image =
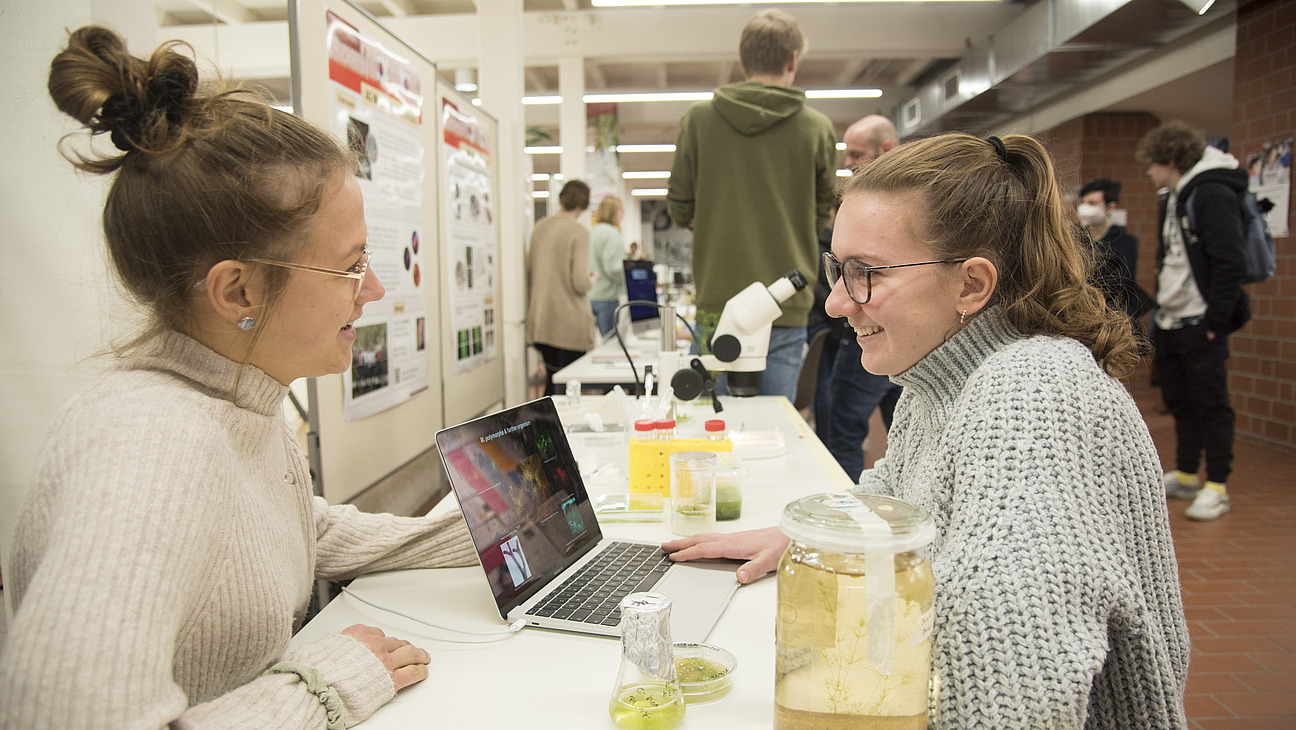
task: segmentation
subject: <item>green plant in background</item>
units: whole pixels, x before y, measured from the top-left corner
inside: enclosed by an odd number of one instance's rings
[[[554,141],[552,136],[546,129],[539,127],[526,127],[524,135],[524,142],[525,146],[537,146],[542,143]]]

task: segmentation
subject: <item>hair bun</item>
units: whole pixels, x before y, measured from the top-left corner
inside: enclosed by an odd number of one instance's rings
[[[128,93],[115,94],[107,99],[98,115],[100,120],[109,131],[112,143],[122,152],[129,152],[140,147],[146,131],[156,121],[159,114],[171,123],[179,122],[179,112],[182,105],[192,92],[192,77],[179,70],[167,70],[159,73],[149,80],[144,98]]]

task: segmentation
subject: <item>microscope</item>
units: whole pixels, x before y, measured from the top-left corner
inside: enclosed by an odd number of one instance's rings
[[[728,373],[728,389],[733,396],[748,397],[759,394],[762,373],[765,368],[772,323],[783,313],[779,305],[807,285],[806,276],[794,269],[767,287],[759,282],[754,282],[725,303],[715,331],[708,342],[709,355],[692,356],[687,367],[681,367],[681,352],[663,351],[659,360],[659,376],[662,382],[670,382],[676,398],[690,400],[707,391],[713,391],[714,383],[708,371],[724,371]]]

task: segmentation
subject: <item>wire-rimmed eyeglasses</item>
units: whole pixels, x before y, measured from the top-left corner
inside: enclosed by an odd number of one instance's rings
[[[355,281],[353,296],[353,303],[357,301],[369,268],[371,257],[371,250],[366,245],[359,260],[350,269],[343,271],[289,262],[261,259],[246,259],[247,262],[274,266],[311,272],[352,279]]]
[[[862,305],[867,304],[871,299],[871,275],[872,271],[928,265],[961,263],[969,259],[963,258],[880,266],[868,266],[856,260],[839,261],[831,252],[823,252],[822,257],[824,270],[829,287],[835,287],[838,280],[844,277],[847,294],[856,303]],[[859,296],[862,290],[863,296]]]

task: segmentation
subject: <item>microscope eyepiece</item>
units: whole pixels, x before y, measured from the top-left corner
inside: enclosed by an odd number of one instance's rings
[[[796,291],[799,291],[803,289],[808,285],[808,281],[803,273],[797,269],[793,269],[783,276],[793,285]]]

